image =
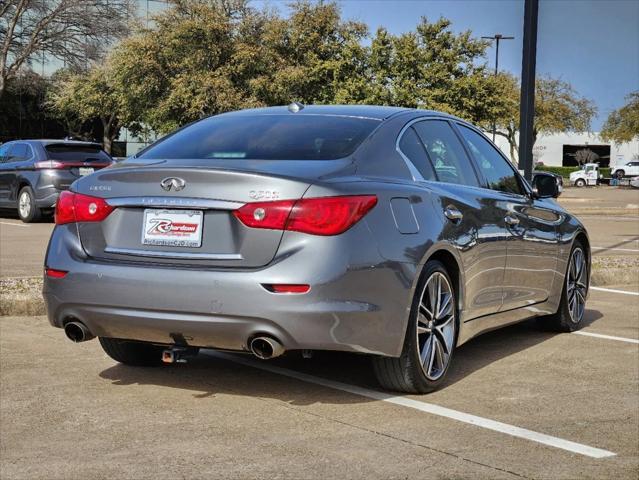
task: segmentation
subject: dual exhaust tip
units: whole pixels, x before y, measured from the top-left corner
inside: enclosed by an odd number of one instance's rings
[[[273,338],[265,336],[259,336],[252,339],[249,344],[250,351],[259,359],[265,360],[281,356],[285,350],[283,345],[278,341]]]
[[[82,322],[72,321],[65,324],[64,329],[65,334],[68,339],[76,343],[87,341],[95,338],[95,334],[94,336]]]
[[[259,336],[252,339],[249,344],[250,351],[259,359],[265,360],[281,356],[285,351],[284,346],[277,340],[273,338],[265,336]],[[96,338],[83,323],[76,321],[72,321],[65,324],[64,329],[65,334],[69,340],[78,343],[90,340]]]

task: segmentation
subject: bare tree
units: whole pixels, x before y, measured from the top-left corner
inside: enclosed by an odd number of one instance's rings
[[[82,66],[101,57],[110,43],[126,34],[129,27],[129,17],[134,13],[134,0],[0,0],[0,98],[6,87],[6,82],[31,61],[36,54],[43,54],[65,62],[69,66]]]
[[[584,165],[588,163],[593,163],[597,161],[599,157],[596,153],[591,150],[587,148],[582,148],[584,149],[577,150],[574,155],[576,161],[579,166]]]

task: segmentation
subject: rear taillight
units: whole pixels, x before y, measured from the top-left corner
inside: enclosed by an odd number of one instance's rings
[[[311,287],[307,284],[263,284],[264,288],[273,293],[284,294],[301,294],[308,293]]]
[[[34,163],[35,170],[36,169],[60,169],[65,168],[66,165],[64,163],[54,160],[48,160],[44,161],[39,161]]]
[[[376,205],[378,198],[374,195],[360,195],[356,196],[345,196],[310,198],[295,201],[291,200],[249,203],[232,213],[245,225],[254,228],[260,228],[295,231],[316,235],[328,236],[343,233],[355,224],[369,211]]]
[[[76,222],[97,222],[103,220],[113,211],[114,207],[108,205],[104,199],[85,195],[68,191],[63,191],[60,195],[56,204],[55,213],[55,223],[59,225]]]

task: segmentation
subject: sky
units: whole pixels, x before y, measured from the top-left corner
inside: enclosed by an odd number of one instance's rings
[[[624,105],[624,97],[633,90],[639,90],[639,0],[540,0],[539,9],[537,56],[537,75],[548,75],[570,82],[579,94],[593,100],[599,109],[591,127],[598,132],[610,111]],[[361,21],[368,25],[372,34],[380,25],[395,34],[413,30],[422,15],[434,21],[442,16],[451,20],[454,31],[470,30],[477,36],[491,36],[497,33],[516,37],[500,43],[499,67],[519,76],[521,71],[524,0],[340,0],[343,17]],[[271,0],[267,3],[286,13],[285,3]],[[491,47],[487,53],[490,66],[494,66],[494,51]]]

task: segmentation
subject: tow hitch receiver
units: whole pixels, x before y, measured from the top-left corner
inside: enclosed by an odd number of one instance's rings
[[[181,347],[175,346],[168,349],[163,350],[162,355],[162,362],[167,363],[187,363],[187,358],[196,356],[199,350],[198,348],[188,347]]]

